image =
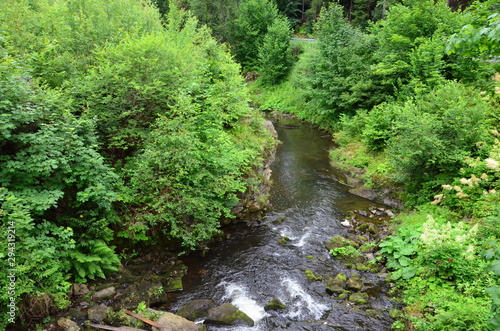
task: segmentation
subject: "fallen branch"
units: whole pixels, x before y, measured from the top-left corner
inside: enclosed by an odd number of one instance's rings
[[[145,331],[147,330],[123,326],[119,327],[116,327],[98,324],[90,323],[85,324],[88,326],[90,326],[96,328],[105,330],[118,331]]]
[[[132,312],[126,309],[123,309],[123,311],[127,314],[144,322],[150,325],[159,329],[162,329],[162,325],[159,324],[144,317],[138,314]]]

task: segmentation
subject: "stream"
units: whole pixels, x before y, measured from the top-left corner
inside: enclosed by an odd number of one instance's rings
[[[344,268],[342,263],[329,255],[325,245],[332,236],[346,234],[346,229],[340,224],[349,210],[365,210],[374,205],[372,201],[350,194],[347,187],[338,180],[342,176],[329,165],[328,151],[332,146],[331,138],[306,124],[287,118],[283,118],[274,122],[281,144],[278,148],[275,162],[272,169],[271,207],[262,220],[251,223],[236,223],[225,229],[228,239],[215,245],[204,257],[196,256],[185,257],[184,262],[190,269],[184,280],[184,290],[176,295],[174,304],[170,308],[175,311],[193,299],[212,299],[218,304],[230,302],[256,321],[254,327],[234,326],[230,327],[207,325],[208,330],[346,330],[389,330],[393,321],[387,313],[394,305],[387,296],[388,287],[380,275]],[[343,271],[348,277],[355,273],[375,284],[376,289],[371,292],[368,304],[359,306],[326,294],[324,281],[310,281],[303,272],[308,268],[316,275],[333,276]],[[274,297],[278,298],[288,307],[283,310],[266,312],[263,307]],[[283,237],[289,237],[289,241],[285,244],[277,242]],[[275,221],[284,216],[282,223]]]

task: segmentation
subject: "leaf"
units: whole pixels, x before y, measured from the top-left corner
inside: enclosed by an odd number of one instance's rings
[[[405,247],[400,250],[400,254],[403,255],[409,256],[414,254],[415,253],[415,249],[411,246],[406,246],[408,247]]]
[[[403,268],[402,271],[402,278],[405,279],[409,279],[416,275],[416,270],[413,268]]]
[[[491,248],[487,250],[484,255],[487,260],[492,260],[495,255],[495,250]]]
[[[404,257],[402,257],[398,259],[399,263],[402,267],[406,267],[410,265],[411,263],[411,259],[408,258],[403,256]]]
[[[491,266],[492,270],[495,274],[500,275],[500,260],[497,260],[493,262]]]

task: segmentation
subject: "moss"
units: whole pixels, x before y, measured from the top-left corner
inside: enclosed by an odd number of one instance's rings
[[[286,309],[286,305],[279,299],[275,297],[264,307],[264,309],[265,311],[274,310]]]
[[[353,293],[353,294],[349,296],[349,301],[353,302],[357,304],[366,304],[368,303],[367,300],[369,297],[366,293]]]
[[[340,273],[336,275],[336,278],[344,282],[347,281],[347,275],[344,273]]]
[[[278,241],[278,243],[283,245],[288,243],[290,242],[290,238],[286,237],[281,237]]]
[[[318,276],[314,275],[314,274],[311,270],[307,269],[304,272],[307,278],[311,281],[320,281],[322,280],[322,276]]]

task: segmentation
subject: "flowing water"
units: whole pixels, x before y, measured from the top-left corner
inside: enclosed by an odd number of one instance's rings
[[[344,234],[345,230],[340,223],[348,210],[366,209],[373,203],[347,192],[348,188],[341,184],[338,179],[340,175],[329,165],[328,150],[332,147],[330,138],[322,136],[320,132],[298,121],[293,124],[298,127],[291,127],[287,118],[287,126],[275,123],[282,144],[278,149],[272,175],[271,208],[263,219],[250,225],[243,223],[232,225],[227,231],[231,238],[217,244],[203,257],[188,257],[185,261],[190,271],[184,279],[184,291],[176,296],[173,312],[193,299],[213,299],[218,305],[229,301],[256,321],[255,327],[235,327],[207,326],[211,330],[389,330],[392,320],[387,313],[392,306],[385,294],[387,290],[381,276],[347,269],[329,255],[324,245],[334,235]],[[359,307],[327,295],[324,281],[309,281],[304,272],[308,268],[316,275],[333,276],[342,271],[349,276],[355,272],[370,280],[377,288],[371,291],[372,297],[367,305]],[[273,297],[277,297],[287,306],[286,310],[266,312],[263,308]],[[291,240],[283,245],[277,241],[284,236]],[[275,221],[281,216],[285,217],[281,224]]]

